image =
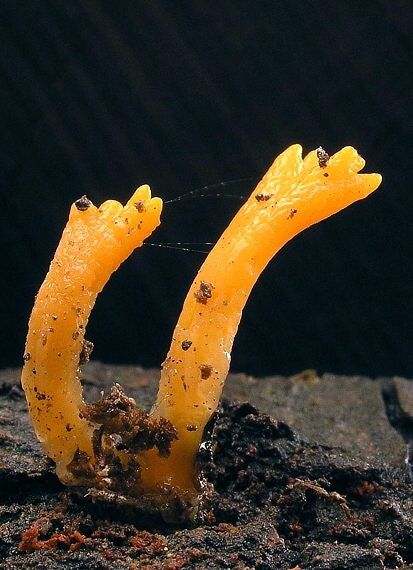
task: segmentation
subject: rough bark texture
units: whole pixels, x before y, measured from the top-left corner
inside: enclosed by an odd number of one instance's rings
[[[204,524],[197,528],[168,527],[154,520],[144,523],[118,506],[94,502],[62,488],[33,435],[19,383],[19,370],[5,370],[0,377],[0,568],[75,569],[204,569],[224,568],[241,569],[404,568],[413,567],[413,529],[410,445],[413,401],[411,383],[402,379],[372,381],[367,378],[326,375],[319,379],[311,370],[291,378],[256,379],[242,375],[231,375],[226,385],[224,403],[217,417],[213,437],[213,462],[206,467],[206,474],[215,489],[211,494]],[[85,392],[88,400],[96,399],[101,389],[108,391],[114,381],[121,383],[129,394],[148,407],[155,397],[158,372],[131,367],[115,367],[92,363],[84,369]]]

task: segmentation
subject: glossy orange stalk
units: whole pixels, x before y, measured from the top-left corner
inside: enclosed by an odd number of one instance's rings
[[[30,319],[24,358],[25,362],[22,374],[22,385],[25,391],[35,432],[45,451],[56,463],[58,476],[64,483],[79,483],[67,467],[79,450],[93,460],[92,435],[95,428],[83,415],[84,405],[79,375],[79,365],[86,360],[92,345],[84,340],[86,325],[97,296],[111,275],[132,252],[159,225],[162,202],[159,198],[152,198],[148,185],[137,189],[125,207],[113,200],[107,201],[98,209],[85,196],[72,205],[68,222],[47,275],[38,293]]]
[[[225,231],[208,256],[190,289],[174,332],[171,347],[163,366],[157,400],[152,413],[156,417],[163,416],[171,421],[178,433],[178,440],[172,444],[170,457],[158,461],[156,469],[150,468],[150,484],[166,482],[186,488],[193,486],[193,466],[205,426],[218,404],[229,368],[232,346],[246,301],[258,277],[275,254],[292,238],[306,228],[336,213],[356,201],[366,197],[378,187],[381,181],[380,174],[357,174],[366,163],[353,147],[346,147],[330,158],[322,149],[313,150],[303,159],[301,145],[293,145],[279,156]]]

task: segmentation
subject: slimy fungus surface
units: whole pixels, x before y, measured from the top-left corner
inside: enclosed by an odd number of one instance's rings
[[[380,174],[359,174],[365,163],[353,147],[346,147],[331,157],[321,148],[311,152],[303,159],[301,145],[293,145],[279,156],[220,238],[200,269],[189,291],[173,335],[171,346],[162,368],[157,399],[149,415],[139,409],[133,399],[126,396],[119,385],[114,385],[110,394],[92,405],[85,405],[82,396],[79,366],[87,361],[92,345],[85,340],[85,328],[96,298],[111,274],[158,225],[162,204],[160,198],[152,198],[147,185],[138,189],[124,208],[115,201],[107,201],[98,209],[84,196],[72,206],[69,219],[48,274],[39,292],[30,318],[22,379],[35,431],[46,453],[55,462],[58,476],[67,485],[103,490],[134,498],[159,511],[168,521],[196,517],[203,495],[202,481],[196,472],[196,462],[206,425],[217,408],[229,367],[232,347],[243,309],[254,284],[273,256],[293,237],[306,228],[330,216],[374,191],[381,182]]]
[[[93,435],[95,426],[85,418],[85,408],[79,374],[79,366],[87,361],[92,345],[84,336],[89,316],[98,294],[103,288],[110,276],[119,266],[152,232],[159,225],[162,202],[159,198],[151,198],[149,186],[141,186],[133,195],[125,207],[113,200],[106,201],[98,209],[85,197],[80,198],[71,207],[69,218],[48,273],[37,295],[30,319],[22,375],[22,385],[25,392],[33,425],[37,436],[48,456],[55,462],[59,478],[66,484],[80,484],[78,478],[67,469],[76,456],[88,457],[94,466]],[[89,475],[93,470],[91,464]]]

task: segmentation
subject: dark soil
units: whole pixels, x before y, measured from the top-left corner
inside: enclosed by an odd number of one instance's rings
[[[203,524],[196,528],[170,527],[156,520],[142,522],[134,513],[115,504],[109,505],[72,492],[61,485],[54,474],[53,465],[46,460],[31,430],[24,397],[18,382],[19,371],[3,371],[0,380],[0,568],[15,569],[163,569],[167,570],[190,569],[336,569],[413,568],[413,497],[410,476],[410,426],[411,384],[402,380],[371,381],[367,379],[326,376],[320,379],[312,371],[290,379],[277,378],[258,380],[239,375],[230,378],[226,391],[226,398],[216,418],[211,447],[213,461],[206,466],[205,475],[212,486]],[[127,393],[148,407],[156,391],[156,373],[139,369],[91,364],[85,371],[85,392],[88,399],[96,399],[101,388],[108,392],[114,380],[124,385]],[[257,410],[257,402],[261,410],[269,407],[274,417],[290,417],[289,425]],[[250,394],[250,403],[233,403],[244,390]]]

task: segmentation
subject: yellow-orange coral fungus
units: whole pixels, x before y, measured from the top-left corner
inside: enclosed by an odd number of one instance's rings
[[[292,145],[278,157],[245,204],[241,208],[206,259],[188,293],[174,333],[170,350],[163,365],[158,396],[151,414],[168,418],[177,429],[178,439],[172,444],[171,455],[157,467],[155,477],[151,471],[151,482],[167,481],[190,488],[193,480],[193,466],[204,428],[217,406],[229,368],[232,346],[244,306],[255,282],[272,257],[293,237],[306,228],[334,214],[356,201],[366,197],[378,187],[381,181],[380,174],[357,174],[366,163],[353,147],[346,147],[330,158],[322,148],[311,152],[303,159],[301,145]]]
[[[64,483],[80,483],[67,467],[77,453],[85,461],[94,461],[92,441],[94,427],[83,415],[84,405],[79,377],[79,364],[87,360],[92,346],[84,337],[86,325],[97,296],[113,272],[152,232],[159,224],[162,202],[159,198],[151,198],[149,186],[139,187],[125,206],[113,200],[107,201],[97,208],[84,196],[72,205],[68,222],[47,275],[38,293],[30,319],[24,358],[25,363],[22,374],[22,385],[25,391],[35,432],[45,451],[56,463],[58,475]]]
[[[115,269],[159,224],[161,200],[151,198],[148,187],[141,187],[124,208],[116,202],[106,202],[99,210],[84,198],[75,203],[49,273],[39,292],[30,321],[22,380],[36,432],[47,454],[56,462],[58,475],[65,483],[107,489],[142,499],[146,504],[159,509],[168,520],[194,516],[202,491],[195,473],[196,458],[206,425],[217,406],[229,368],[233,342],[245,303],[257,278],[277,251],[296,234],[373,192],[381,182],[380,174],[359,174],[365,162],[352,147],[346,147],[331,157],[321,148],[311,152],[303,159],[301,146],[293,145],[278,157],[250,197],[234,218],[205,261],[189,291],[173,336],[171,347],[162,369],[157,400],[149,415],[137,409],[134,401],[124,395],[121,387],[114,385],[110,396],[90,406],[84,406],[78,375],[79,362],[87,358],[89,346],[84,339],[84,331],[97,294]]]

